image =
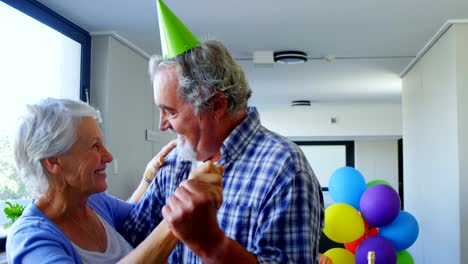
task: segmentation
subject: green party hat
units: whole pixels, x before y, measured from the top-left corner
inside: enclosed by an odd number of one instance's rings
[[[189,30],[174,14],[166,5],[162,0],[157,0],[159,23],[162,51],[164,59],[169,59],[185,52],[199,45],[200,45],[200,41]]]

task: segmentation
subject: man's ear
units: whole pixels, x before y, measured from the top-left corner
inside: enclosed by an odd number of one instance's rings
[[[44,169],[50,173],[55,174],[57,174],[61,168],[60,162],[59,161],[57,157],[48,157],[50,158],[46,158],[42,159],[42,162]]]
[[[228,107],[228,101],[226,97],[222,92],[218,91],[214,97],[213,98],[213,110],[215,114],[215,117],[219,119],[220,118],[226,114]]]

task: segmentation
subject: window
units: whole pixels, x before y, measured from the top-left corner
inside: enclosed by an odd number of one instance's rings
[[[333,172],[337,169],[344,166],[355,167],[354,141],[294,141],[301,148],[313,170],[321,185],[324,201],[325,208],[334,203],[328,191],[328,185],[329,179]],[[323,233],[321,234],[319,244],[319,252],[325,252],[330,249],[335,248],[344,248],[343,243],[338,243],[330,239]]]
[[[35,0],[0,0],[0,34],[2,38],[0,45],[0,71],[2,78],[0,78],[0,87],[3,99],[0,108],[1,121],[0,126],[0,251],[4,251],[4,243],[6,235],[6,231],[3,227],[7,220],[3,212],[5,205],[4,200],[12,200],[19,203],[26,203],[30,201],[29,195],[23,183],[18,179],[12,155],[12,139],[17,117],[23,112],[25,104],[35,102],[44,97],[70,98],[88,101],[90,68],[90,37],[88,33],[57,14]]]
[[[323,191],[327,191],[329,179],[332,173],[337,169],[344,166],[354,167],[354,141],[296,141],[295,143],[301,148],[318,179]]]
[[[318,180],[322,188],[325,207],[334,202],[328,192],[328,185],[329,179],[333,172],[337,169],[344,166],[355,167],[354,156],[354,141],[294,141],[302,149]]]

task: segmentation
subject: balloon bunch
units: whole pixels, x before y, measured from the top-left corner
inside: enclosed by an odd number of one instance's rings
[[[416,240],[419,233],[419,226],[414,216],[407,212],[400,210],[400,199],[398,194],[389,183],[383,180],[377,180],[366,183],[365,179],[359,171],[351,167],[343,167],[338,169],[331,175],[328,188],[331,196],[335,203],[325,208],[325,226],[323,231],[328,238],[336,242],[344,244],[344,248],[334,248],[323,253],[334,261],[332,263],[345,264],[352,263],[367,264],[367,256],[369,251],[375,251],[375,264],[414,264],[413,257],[406,251]]]

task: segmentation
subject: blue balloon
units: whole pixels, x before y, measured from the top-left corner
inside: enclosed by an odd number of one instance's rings
[[[394,221],[387,225],[379,228],[379,235],[386,238],[391,241],[397,251],[401,251],[406,249],[412,245],[416,240],[418,236],[419,232],[419,227],[417,221],[414,216],[409,213],[404,211],[400,211],[398,215]]]
[[[354,168],[350,167],[341,167],[333,172],[330,178],[328,187],[330,195],[336,203],[344,203],[353,206],[358,212],[360,207],[359,205],[361,197],[367,187],[365,180],[363,176],[359,171]]]

